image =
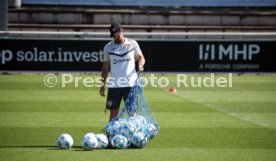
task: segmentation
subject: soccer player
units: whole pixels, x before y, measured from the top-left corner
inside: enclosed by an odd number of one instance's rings
[[[128,38],[124,37],[123,30],[122,26],[117,23],[113,23],[110,27],[110,36],[114,39],[105,45],[103,53],[104,55],[101,75],[103,84],[100,89],[100,95],[105,97],[105,92],[106,80],[110,69],[110,78],[108,84],[108,91],[106,103],[106,109],[110,110],[110,114],[109,121],[110,121],[118,115],[120,104],[122,100],[126,101],[127,97],[137,78],[137,74],[135,66],[135,62],[138,61],[138,71],[143,71],[144,69],[145,59],[140,48],[138,44],[135,40]]]

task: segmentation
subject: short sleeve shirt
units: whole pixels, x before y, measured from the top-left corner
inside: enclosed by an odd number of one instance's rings
[[[141,50],[138,44],[135,40],[126,37],[124,43],[120,44],[117,44],[113,41],[109,42],[104,48],[103,55],[104,53],[103,60],[104,61],[109,61],[110,65],[110,73],[111,77],[109,78],[108,83],[109,88],[128,87],[132,87],[137,79],[137,75],[135,67],[135,59],[141,51]]]

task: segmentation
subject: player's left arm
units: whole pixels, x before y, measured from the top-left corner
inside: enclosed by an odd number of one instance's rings
[[[138,65],[138,69],[139,71],[143,71],[144,70],[145,60],[144,56],[143,56],[142,52],[139,52],[137,56]]]
[[[137,41],[133,40],[132,42],[134,46],[135,50],[134,55],[135,53],[135,58],[138,62],[138,69],[139,71],[143,71],[144,70],[145,60],[144,56],[141,49],[140,48],[139,43],[138,45]]]

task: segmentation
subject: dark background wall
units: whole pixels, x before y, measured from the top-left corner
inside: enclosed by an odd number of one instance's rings
[[[261,0],[263,1],[257,0],[207,0],[209,1],[203,0],[150,0],[152,1],[144,0],[135,1],[127,0],[92,0],[94,1],[88,0],[58,0],[60,1],[52,0],[22,0],[23,5],[24,4],[32,4],[39,5],[37,4],[46,5],[87,5],[91,6],[95,5],[100,6],[157,6],[168,7],[173,6],[177,7],[190,6],[195,7],[193,6],[199,7],[210,6],[215,7],[228,6],[237,7],[258,6],[274,6],[276,5],[276,1],[274,0]]]
[[[170,40],[166,41],[156,40],[142,40],[138,41],[147,61],[145,68],[146,71],[155,72],[276,72],[276,66],[274,62],[274,48],[276,41],[262,41],[258,40],[242,41],[219,40],[213,41]],[[73,40],[59,39],[0,39],[0,71],[4,72],[9,71],[76,71],[85,72],[100,71],[101,67],[102,53],[103,46],[110,40],[83,40],[77,39]]]

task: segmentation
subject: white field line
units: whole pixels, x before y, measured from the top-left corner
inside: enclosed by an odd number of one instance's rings
[[[246,121],[260,126],[266,128],[274,130],[276,130],[276,123],[274,126],[273,123],[269,123],[269,122],[254,116],[249,114],[247,115],[243,113],[232,113],[228,111],[222,109],[218,106],[214,104],[207,103],[203,101],[197,100],[191,99],[193,98],[186,97],[180,94],[175,93],[176,95],[189,100],[196,103],[202,104],[207,107],[217,111],[220,112],[222,112],[231,116],[237,117],[238,118],[244,121]]]

